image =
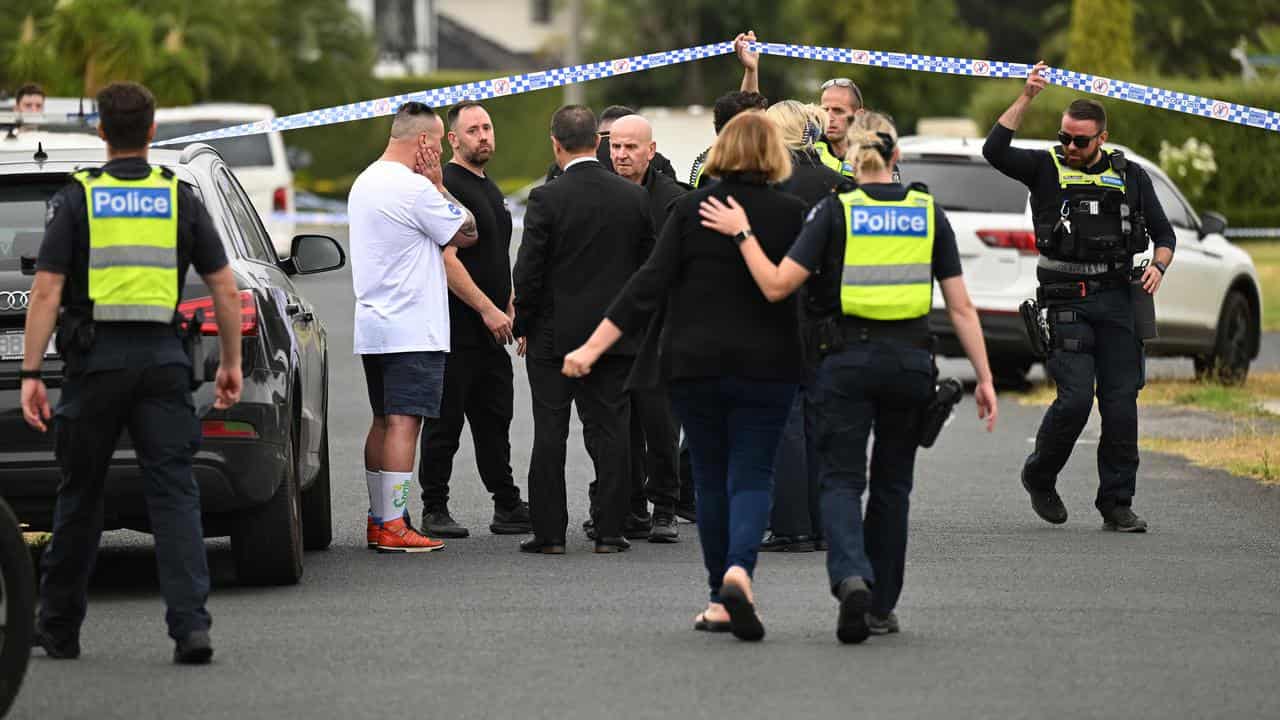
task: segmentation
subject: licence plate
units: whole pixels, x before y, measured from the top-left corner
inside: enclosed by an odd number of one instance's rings
[[[11,330],[0,334],[0,360],[8,361],[15,360],[22,360],[24,356],[24,330]],[[45,352],[45,358],[56,356],[54,337],[51,338]]]

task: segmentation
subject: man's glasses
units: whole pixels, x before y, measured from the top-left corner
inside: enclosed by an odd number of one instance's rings
[[[823,83],[820,88],[820,91],[824,91],[832,87],[839,87],[851,90],[856,98],[857,107],[863,107],[863,99],[859,88],[850,78],[833,78]]]
[[[1073,145],[1078,149],[1085,149],[1095,139],[1099,137],[1101,133],[1090,136],[1080,135],[1071,135],[1065,132],[1060,131],[1057,136],[1059,143],[1064,146]]]

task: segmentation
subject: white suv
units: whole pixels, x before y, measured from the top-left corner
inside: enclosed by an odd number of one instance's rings
[[[287,159],[281,132],[201,141],[216,149],[235,174],[267,229],[278,256],[283,258],[289,254],[295,227],[293,215],[295,209],[293,175]],[[235,125],[273,119],[276,114],[271,106],[233,103],[215,103],[172,108],[160,108],[156,110],[157,141],[165,140]],[[165,149],[181,149],[182,145],[164,145]]]
[[[1037,254],[1027,188],[992,168],[982,156],[983,138],[936,138],[911,136],[902,138],[900,173],[904,183],[918,181],[927,184],[955,230],[966,283],[979,313],[996,380],[1020,385],[1035,361],[1018,306],[1035,295]],[[1242,382],[1259,350],[1261,307],[1259,281],[1250,255],[1224,238],[1225,219],[1213,212],[1198,216],[1172,182],[1155,164],[1120,145],[1108,144],[1142,166],[1151,177],[1158,198],[1177,235],[1175,261],[1155,298],[1159,337],[1146,341],[1148,355],[1192,357],[1198,376],[1212,375],[1226,382]],[[944,309],[940,291],[935,291],[931,325],[939,339],[938,354],[957,358],[964,356]],[[1052,150],[1053,142],[1014,140],[1016,147]],[[1138,259],[1150,259],[1150,249]]]

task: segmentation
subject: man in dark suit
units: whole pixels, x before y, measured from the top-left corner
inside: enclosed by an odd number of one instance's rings
[[[534,190],[529,196],[523,237],[513,273],[516,317],[513,331],[526,357],[534,414],[534,443],[527,486],[535,536],[521,544],[522,552],[563,554],[568,521],[565,484],[566,445],[572,404],[576,404],[584,429],[584,440],[595,469],[597,484],[596,553],[615,553],[630,548],[623,536],[623,523],[628,511],[630,403],[624,384],[637,348],[634,338],[618,343],[585,377],[572,379],[561,375],[563,356],[583,344],[604,316],[607,307],[652,250],[655,235],[646,191],[603,167],[597,159],[597,123],[594,114],[584,106],[571,105],[560,108],[553,117],[551,131],[553,151],[563,176]]]

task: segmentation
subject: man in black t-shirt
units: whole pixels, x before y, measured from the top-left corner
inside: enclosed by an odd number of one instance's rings
[[[496,534],[521,534],[531,531],[528,505],[523,502],[511,472],[509,430],[513,415],[514,396],[512,362],[504,346],[512,342],[513,309],[510,264],[511,216],[502,192],[483,170],[496,148],[494,131],[489,114],[479,103],[468,101],[454,106],[448,113],[449,139],[454,155],[443,171],[445,188],[475,216],[479,239],[471,248],[446,248],[444,258],[449,288],[451,350],[447,360],[439,422],[430,424],[423,436],[419,477],[424,499],[423,529],[430,535],[447,538],[467,537],[470,531],[453,520],[448,508],[450,477],[464,422],[470,422],[479,474],[496,505],[490,531]]]
[[[166,618],[176,663],[204,664],[212,657],[206,604],[210,583],[201,522],[200,492],[191,469],[201,434],[191,397],[191,364],[178,335],[174,319],[188,269],[193,266],[209,287],[219,331],[220,358],[214,408],[225,409],[238,402],[242,384],[239,291],[219,236],[196,192],[167,169],[148,164],[148,148],[155,135],[154,98],[146,88],[133,83],[114,83],[98,93],[99,133],[106,141],[109,161],[103,167],[76,172],[69,184],[50,199],[25,328],[26,350],[20,374],[23,413],[28,424],[38,432],[56,431],[55,452],[62,471],[53,523],[53,540],[44,555],[36,642],[52,658],[73,659],[80,655],[79,633],[87,611],[87,588],[102,530],[104,484],[121,431],[127,428],[143,476],[142,485],[156,547],[158,578],[167,608]],[[56,322],[63,365],[61,395],[53,418],[40,367]]]

